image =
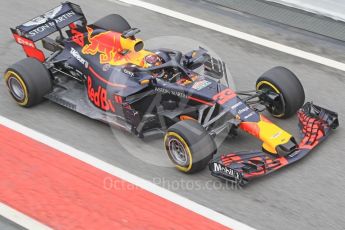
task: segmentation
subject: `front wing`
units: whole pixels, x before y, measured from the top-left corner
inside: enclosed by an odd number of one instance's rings
[[[295,151],[286,156],[271,155],[262,151],[255,151],[231,153],[215,157],[208,165],[212,175],[221,179],[243,185],[252,179],[261,176],[266,175],[301,159],[330,135],[332,129],[336,129],[339,125],[337,113],[328,110],[308,102],[298,111],[299,126],[302,137],[302,139]]]

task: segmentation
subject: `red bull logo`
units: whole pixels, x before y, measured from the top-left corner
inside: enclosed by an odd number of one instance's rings
[[[118,60],[121,58],[119,52],[123,51],[122,50],[121,47],[120,38],[120,34],[115,32],[109,31],[98,34],[92,37],[93,28],[87,27],[89,44],[83,47],[82,52],[84,54],[97,55],[95,54],[100,53],[100,63],[103,64],[109,63],[109,64],[114,61]]]
[[[88,96],[91,102],[96,106],[100,108],[105,111],[108,111],[115,112],[115,107],[112,101],[112,100],[109,99],[108,96],[107,90],[100,86],[96,89],[95,90],[92,84],[92,80],[90,76],[88,76],[87,83],[87,88]]]
[[[122,38],[121,33],[110,31],[103,32],[93,36],[92,37],[93,29],[87,26],[89,44],[85,45],[82,50],[82,54],[96,55],[98,52],[100,55],[100,63],[103,64],[118,65],[122,65],[131,62],[137,62],[137,60],[140,55],[138,47],[142,47],[142,42],[140,39]],[[140,60],[142,63],[142,58]]]

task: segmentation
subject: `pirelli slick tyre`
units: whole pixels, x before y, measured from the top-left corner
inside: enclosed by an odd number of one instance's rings
[[[265,103],[268,110],[274,117],[281,118],[288,118],[295,114],[303,105],[305,100],[305,95],[303,87],[301,83],[295,74],[289,70],[283,67],[278,66],[273,68],[269,70],[259,77],[256,83],[256,89],[270,91],[276,93],[280,95],[280,99],[274,102],[275,103],[269,102]]]
[[[26,107],[30,107],[38,104],[42,101],[44,96],[51,91],[52,87],[52,81],[51,76],[49,72],[43,64],[37,60],[33,58],[26,58],[9,67],[6,71],[4,77],[8,88],[11,95],[17,103],[21,106]]]
[[[170,159],[175,165],[177,169],[183,172],[188,174],[197,172],[202,170],[207,167],[208,163],[216,152],[216,146],[213,139],[197,121],[193,120],[182,120],[170,127],[167,131],[164,140],[165,148],[168,155]]]
[[[103,29],[117,32],[121,33],[125,31],[130,29],[131,27],[127,21],[126,19],[125,19],[121,16],[117,14],[110,14],[98,20],[94,23],[92,24],[98,27]]]

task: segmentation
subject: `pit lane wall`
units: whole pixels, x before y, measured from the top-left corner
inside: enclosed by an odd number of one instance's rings
[[[345,23],[345,2],[342,0],[270,0],[270,1],[278,3],[302,10],[331,18],[335,20],[344,21]]]
[[[335,0],[256,0],[206,0],[206,1],[232,9],[267,19],[287,25],[325,36],[333,38],[338,40],[345,41],[345,5],[343,1]]]

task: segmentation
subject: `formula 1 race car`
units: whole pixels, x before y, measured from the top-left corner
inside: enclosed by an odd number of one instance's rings
[[[300,159],[323,140],[338,124],[338,114],[309,103],[303,105],[305,99],[304,90],[298,78],[289,70],[283,67],[272,68],[258,78],[255,90],[236,92],[229,88],[225,63],[213,57],[203,48],[184,53],[170,49],[145,50],[143,41],[135,36],[141,31],[136,28],[132,28],[124,18],[115,14],[104,17],[92,24],[88,24],[80,6],[66,1],[59,6],[11,30],[15,39],[23,48],[28,57],[9,67],[5,74],[5,80],[11,95],[18,104],[24,107],[31,107],[47,99],[91,118],[121,127],[141,138],[158,133],[165,134],[164,143],[168,156],[180,171],[187,173],[197,172],[209,166],[213,176],[242,184],[255,177],[267,174]],[[234,153],[216,156],[217,149],[214,138],[221,133],[227,132],[228,135],[235,135],[238,128],[263,141],[261,151]],[[261,112],[265,109],[275,117],[283,119],[290,117],[298,112],[303,139],[300,143],[289,133],[267,119]],[[36,41],[41,41],[46,53],[36,47]],[[58,34],[54,39],[48,36]],[[225,80],[226,84],[221,83],[221,79]]]

